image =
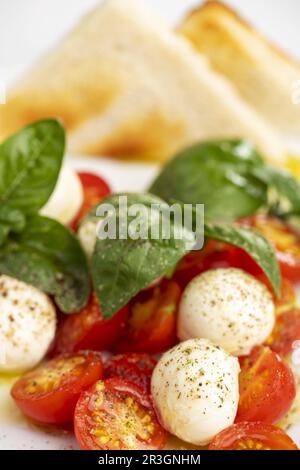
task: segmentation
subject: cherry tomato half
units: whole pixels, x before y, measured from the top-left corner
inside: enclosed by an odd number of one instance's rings
[[[282,275],[293,282],[300,282],[300,237],[295,230],[286,223],[275,217],[260,214],[242,220],[241,223],[244,225],[253,227],[263,235],[274,245],[279,263],[281,268]]]
[[[251,422],[258,421],[273,424],[279,421],[289,410],[296,396],[296,386],[294,376],[290,368],[277,354],[266,347],[260,346],[253,349],[251,354],[240,359],[241,367],[241,371],[239,377],[239,382],[240,396],[236,422],[251,421]]]
[[[122,354],[114,356],[106,362],[104,376],[105,378],[120,377],[141,387],[146,392],[150,393],[150,386],[152,373],[157,363],[157,362],[150,354],[136,353],[130,353],[126,354]]]
[[[163,449],[167,434],[158,422],[152,405],[148,395],[143,392],[138,386],[118,378],[113,378],[103,381],[98,381],[87,391],[82,394],[76,406],[74,418],[75,434],[82,450],[138,450]]]
[[[72,220],[71,227],[75,230],[79,223],[92,209],[94,207],[105,197],[111,193],[111,190],[108,184],[99,176],[94,174],[81,172],[78,175],[82,184],[83,190],[83,202],[81,207],[78,213],[73,221]]]
[[[282,356],[288,356],[293,350],[293,346],[295,342],[300,340],[300,309],[296,308],[290,310],[282,312],[276,319],[276,323],[273,331],[266,343],[271,349]]]
[[[128,307],[126,306],[119,311],[110,320],[104,320],[95,293],[93,293],[87,306],[81,312],[64,317],[58,327],[54,347],[52,354],[59,354],[63,352],[72,352],[84,349],[90,349],[98,351],[109,350],[119,338],[126,325],[128,314]]]
[[[244,422],[242,423],[234,424],[223,431],[216,436],[209,446],[209,450],[291,450],[298,450],[297,446],[288,435],[278,428],[272,425],[258,422]]]
[[[142,352],[152,354],[163,352],[175,345],[177,341],[176,330],[176,315],[179,302],[181,295],[181,290],[175,282],[164,279],[159,285],[153,288],[143,291],[130,302],[129,307],[129,320],[126,328],[120,340],[116,345],[115,351],[120,353],[127,352]]]
[[[103,375],[103,367],[101,358],[99,354],[91,351],[85,351],[74,354],[65,354],[55,358],[42,364],[37,368],[21,377],[14,385],[11,391],[11,394],[17,405],[25,415],[37,421],[50,424],[63,424],[72,422],[75,406],[82,391],[88,388]]]

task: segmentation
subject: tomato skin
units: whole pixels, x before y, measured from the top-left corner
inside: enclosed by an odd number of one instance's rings
[[[181,290],[177,283],[164,279],[159,285],[138,294],[129,304],[129,320],[127,326],[121,338],[116,345],[115,350],[116,353],[125,353],[130,352],[154,354],[166,351],[175,345],[177,341],[176,322],[176,316],[179,302],[181,295]]]
[[[72,422],[76,404],[82,391],[88,388],[97,380],[103,377],[103,366],[101,358],[99,354],[91,351],[84,351],[77,354],[65,354],[46,362],[37,368],[18,379],[11,390],[11,394],[17,405],[25,415],[39,422],[50,424],[66,424]],[[81,361],[77,366],[72,363],[77,360]],[[70,364],[70,369],[67,365]]]
[[[75,434],[81,449],[86,450],[139,450],[163,449],[167,436],[166,431],[162,428],[157,420],[150,398],[141,388],[136,385],[119,378],[113,378],[97,382],[88,390],[82,393],[76,406],[74,417],[74,424]],[[142,420],[147,416],[147,421]]]
[[[239,377],[240,399],[235,423],[247,421],[254,422],[258,421],[271,424],[278,422],[289,410],[296,396],[296,385],[294,375],[290,368],[277,354],[266,347],[260,346],[254,348],[250,355],[240,359],[241,371]]]
[[[291,227],[286,223],[277,218],[262,214],[258,214],[241,220],[240,223],[243,225],[255,228],[257,230],[269,240],[274,246],[281,270],[282,275],[292,282],[296,283],[300,281],[300,235]]]
[[[139,353],[130,353],[126,354],[122,354],[114,356],[105,363],[105,369],[104,376],[105,378],[120,377],[141,387],[145,392],[150,393],[151,376],[157,362],[153,357],[148,354]]]
[[[209,450],[298,450],[296,445],[289,436],[280,429],[272,425],[259,422],[244,422],[235,424],[227,428],[216,436],[209,446]]]
[[[210,269],[224,268],[229,267],[234,267],[237,262],[235,258],[235,248],[229,245],[218,243],[210,240],[201,251],[193,251],[187,254],[179,263],[173,276],[173,280],[179,284],[182,289],[184,289],[194,277]]]
[[[105,180],[99,176],[91,173],[79,172],[78,175],[83,187],[83,202],[81,207],[78,213],[74,219],[71,224],[71,228],[75,230],[78,226],[81,220],[105,197],[111,194],[111,190],[109,186]]]
[[[87,306],[83,309],[79,313],[64,317],[58,327],[52,355],[59,354],[65,352],[73,352],[85,349],[89,349],[97,351],[109,350],[119,338],[126,325],[128,317],[128,306],[124,307],[109,320],[104,320],[95,293],[93,293]]]
[[[300,340],[300,309],[296,308],[280,313],[277,317],[275,327],[270,337],[266,343],[272,350],[284,357],[289,355],[293,350],[293,346],[295,342]]]

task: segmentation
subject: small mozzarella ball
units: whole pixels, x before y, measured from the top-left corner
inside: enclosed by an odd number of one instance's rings
[[[97,228],[100,218],[91,218],[84,219],[80,225],[77,232],[77,236],[88,259],[90,259],[93,253],[97,238]]]
[[[55,335],[56,323],[56,313],[53,305],[48,296],[34,287],[25,283],[2,274],[0,277],[0,372],[16,372],[28,369],[36,366],[45,355]]]
[[[56,187],[46,205],[40,210],[41,215],[55,219],[65,225],[69,225],[76,216],[82,205],[83,201],[83,190],[81,182],[76,172],[66,165],[62,167]]]
[[[201,446],[208,444],[214,437],[218,433],[233,423],[236,415],[239,397],[238,382],[238,377],[240,369],[238,359],[231,356],[221,349],[205,339],[192,339],[176,346],[162,356],[154,370],[152,377],[151,389],[155,407],[165,428],[171,433],[184,441]]]
[[[182,341],[191,338],[207,338],[230,353],[237,356],[249,354],[253,347],[263,343],[269,336],[273,329],[275,321],[275,307],[271,294],[265,285],[240,269],[218,269],[208,271],[194,278],[188,285],[183,294],[179,308],[178,325],[178,336]]]

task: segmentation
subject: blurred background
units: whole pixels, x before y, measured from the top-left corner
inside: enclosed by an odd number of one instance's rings
[[[45,50],[55,44],[62,35],[73,26],[83,13],[87,11],[100,1],[98,0],[0,0],[0,80],[8,83],[17,76]],[[284,49],[300,59],[300,31],[299,27],[300,9],[300,0],[226,0],[234,7]],[[184,13],[195,6],[200,4],[202,0],[141,0],[154,8],[169,24],[175,24]]]

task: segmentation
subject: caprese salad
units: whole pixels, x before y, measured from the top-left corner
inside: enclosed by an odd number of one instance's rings
[[[114,205],[116,198],[108,185],[99,175],[75,172],[63,164],[65,139],[63,127],[56,120],[43,120],[26,127],[0,145],[0,337],[1,349],[0,374],[17,374],[10,395],[25,417],[42,424],[59,426],[72,425],[81,449],[100,450],[133,449],[163,449],[170,434],[194,446],[215,450],[297,450],[297,446],[285,431],[300,419],[300,372],[295,359],[295,349],[300,346],[300,309],[297,305],[295,286],[300,280],[300,236],[297,230],[297,219],[300,215],[300,185],[288,172],[267,166],[251,145],[241,141],[217,141],[196,145],[170,160],[145,194],[127,193],[130,202],[141,202],[147,207],[153,202],[203,203],[205,207],[204,249],[189,251],[181,240],[99,239],[96,235],[97,218],[95,208],[104,199]]]

